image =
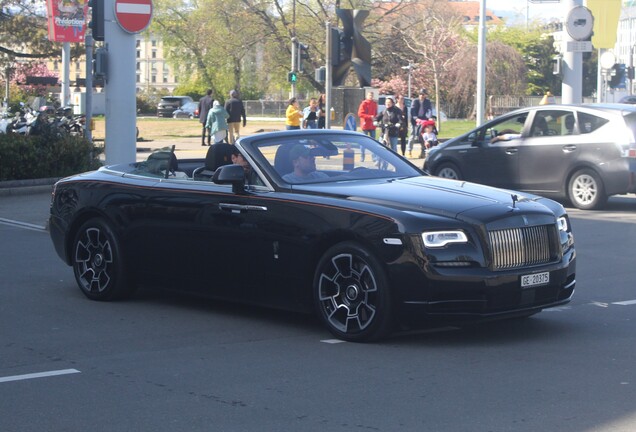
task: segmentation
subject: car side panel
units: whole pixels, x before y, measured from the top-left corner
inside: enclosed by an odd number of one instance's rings
[[[580,155],[582,144],[580,135],[570,135],[566,136],[553,136],[527,137],[519,146],[519,189],[539,194],[544,193],[556,194],[564,191],[568,174],[576,164]]]

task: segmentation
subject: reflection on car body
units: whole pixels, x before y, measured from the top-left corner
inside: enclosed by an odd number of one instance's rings
[[[435,175],[477,182],[498,187],[515,189],[551,197],[570,200],[574,206],[583,209],[594,209],[603,207],[610,195],[636,192],[636,107],[622,104],[586,105],[546,105],[518,110],[495,119],[461,136],[450,140],[430,151],[424,169]]]
[[[156,155],[152,161],[113,166],[61,180],[56,184],[51,208],[50,233],[57,253],[73,270],[80,289],[90,299],[105,300],[129,296],[136,285],[160,286],[205,296],[305,312],[316,312],[328,329],[338,338],[354,341],[378,340],[396,328],[415,327],[431,320],[465,321],[526,316],[569,301],[575,286],[575,253],[573,237],[567,214],[560,204],[545,198],[428,176],[397,154],[368,137],[351,131],[307,130],[260,134],[241,138],[235,146],[212,145],[206,158],[176,160],[170,154]],[[283,179],[293,168],[291,149],[302,145],[315,160],[316,170],[325,175],[306,183],[290,184]],[[229,147],[237,148],[260,182],[247,181],[244,165],[232,165]],[[361,161],[361,148],[375,157]]]

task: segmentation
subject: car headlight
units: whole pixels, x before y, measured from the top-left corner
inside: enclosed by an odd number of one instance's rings
[[[561,231],[567,232],[569,227],[568,228],[568,223],[567,218],[563,217],[559,217],[557,220],[558,229]]]
[[[429,248],[438,248],[443,247],[451,243],[467,243],[468,241],[467,237],[463,231],[454,230],[452,231],[440,231],[428,232],[422,233],[422,237],[424,242],[424,245]]]

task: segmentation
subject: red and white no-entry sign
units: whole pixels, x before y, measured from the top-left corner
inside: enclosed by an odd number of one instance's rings
[[[144,30],[150,24],[153,9],[152,0],[115,0],[115,17],[122,29],[130,33],[138,33]]]

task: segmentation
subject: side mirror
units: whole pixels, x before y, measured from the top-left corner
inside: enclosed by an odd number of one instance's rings
[[[245,172],[242,166],[233,164],[231,165],[225,165],[218,168],[214,173],[212,180],[214,183],[221,184],[231,184],[233,192],[237,194],[245,193]]]

